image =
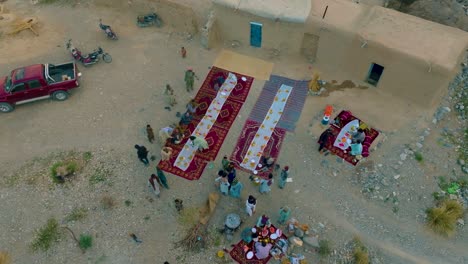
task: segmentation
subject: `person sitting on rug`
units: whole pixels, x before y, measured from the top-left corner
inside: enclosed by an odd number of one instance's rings
[[[255,233],[252,233],[252,229],[249,227],[245,228],[244,229],[241,233],[241,238],[244,242],[248,244],[249,243],[253,240],[252,235]]]
[[[365,139],[365,134],[363,129],[359,128],[356,133],[355,132],[352,136],[352,143],[356,143],[358,141],[363,142]]]
[[[331,129],[326,129],[320,136],[318,142],[320,145],[318,150],[320,154],[322,154],[328,150],[325,147],[326,143],[328,142],[329,138],[333,136],[332,131]]]
[[[262,171],[266,171],[271,168],[274,164],[275,163],[275,159],[271,157],[263,156],[260,159],[260,164],[262,165],[262,169],[259,170]]]
[[[186,104],[186,108],[187,112],[189,112],[193,114],[196,112],[198,105],[195,101],[195,99],[191,99],[187,105]]]
[[[175,144],[180,144],[184,137],[182,131],[180,127],[176,128],[175,128],[172,133],[170,138],[172,143]]]
[[[225,78],[222,76],[218,76],[215,81],[214,88],[215,91],[219,91],[219,90],[225,81]]]
[[[268,216],[264,215],[263,215],[259,217],[256,224],[257,227],[262,228],[266,227],[269,228],[271,226],[271,222]]]
[[[222,170],[221,169],[218,173],[218,177],[215,180],[215,185],[219,186],[220,190],[223,195],[228,195],[230,185],[227,178],[227,174]]]
[[[209,146],[206,140],[203,138],[202,137],[190,136],[190,141],[191,139],[192,143],[193,146],[198,148],[198,151],[202,151],[209,148]]]
[[[193,117],[192,113],[189,111],[186,112],[182,115],[180,120],[179,125],[185,125],[185,126],[189,124],[190,124],[191,120],[192,122]]]
[[[174,128],[170,126],[162,128],[159,132],[159,136],[160,142],[163,146],[164,145],[166,144],[167,139],[171,138],[171,137],[172,132],[173,134]]]
[[[350,154],[354,156],[361,155],[362,153],[363,147],[360,140],[357,140],[359,141],[355,141],[357,142],[350,145],[351,149]]]
[[[264,241],[260,242],[256,242],[255,245],[255,256],[259,259],[264,259],[268,257],[271,249],[272,248],[272,244],[271,243],[267,243]]]
[[[173,151],[174,150],[170,147],[163,147],[161,151],[161,160],[165,161],[170,159],[172,155]]]

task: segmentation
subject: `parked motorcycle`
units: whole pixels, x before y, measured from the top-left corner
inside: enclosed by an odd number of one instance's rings
[[[111,39],[116,40],[118,39],[116,34],[113,31],[109,25],[106,25],[102,24],[102,19],[100,19],[99,22],[99,27],[106,33],[107,37]]]
[[[140,27],[148,27],[154,25],[156,25],[158,28],[162,26],[162,22],[159,16],[155,13],[149,13],[151,14],[143,15],[139,15],[137,18],[137,25]]]
[[[70,38],[66,44],[67,49],[69,50],[75,60],[79,61],[86,67],[94,64],[98,62],[99,61],[99,57],[102,56],[103,61],[107,63],[111,63],[112,59],[111,55],[103,51],[104,50],[100,47],[99,47],[92,52],[85,56],[83,56],[81,52],[77,48],[73,46],[73,45]]]

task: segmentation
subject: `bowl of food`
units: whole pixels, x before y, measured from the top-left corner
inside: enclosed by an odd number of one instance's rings
[[[254,255],[255,254],[251,251],[249,251],[246,255],[247,259],[252,259]]]

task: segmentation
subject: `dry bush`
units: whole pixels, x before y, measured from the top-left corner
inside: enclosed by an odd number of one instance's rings
[[[9,264],[11,263],[11,259],[10,255],[6,252],[1,252],[0,250],[0,264]]]
[[[101,205],[102,205],[104,209],[112,209],[116,204],[115,199],[113,197],[106,195],[101,198]]]
[[[356,264],[369,264],[369,256],[367,251],[361,247],[356,247],[353,252],[353,254],[354,260]]]
[[[184,210],[180,211],[180,213],[178,217],[178,223],[187,228],[191,228],[194,225],[198,223],[200,215],[199,208],[193,207],[189,208],[184,208]]]
[[[449,236],[453,235],[456,228],[456,222],[463,214],[463,208],[461,204],[457,201],[453,200],[446,200],[441,203],[439,207],[430,208],[426,210],[427,218],[427,224],[433,231],[442,235]]]

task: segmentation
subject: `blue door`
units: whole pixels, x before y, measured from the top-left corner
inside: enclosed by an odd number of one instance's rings
[[[253,22],[250,22],[250,45],[256,47],[261,47],[262,37],[262,24]]]

